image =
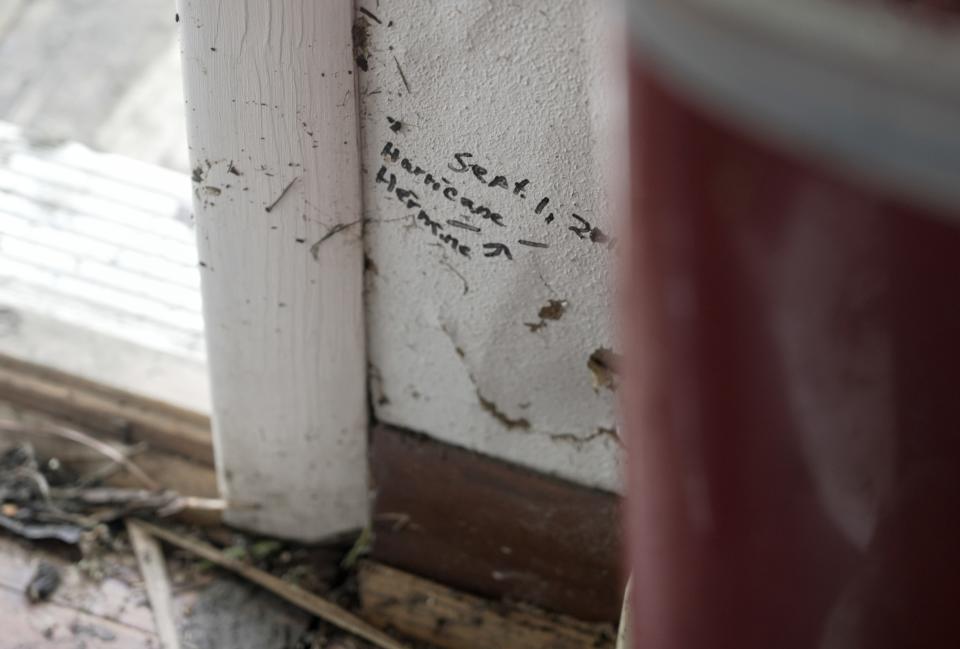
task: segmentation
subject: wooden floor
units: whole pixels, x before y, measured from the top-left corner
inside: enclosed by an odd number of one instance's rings
[[[153,617],[135,559],[129,550],[119,550],[100,558],[92,558],[83,563],[62,548],[39,548],[0,532],[0,645],[6,649],[34,649],[49,648],[78,649],[160,648]],[[174,608],[182,649],[213,649],[221,647],[235,647],[239,649],[287,649],[328,646],[311,629],[311,616],[254,587],[211,569],[198,570],[174,555],[167,560],[171,575]],[[41,560],[57,566],[63,577],[63,583],[49,602],[31,604],[23,593]]]
[[[54,542],[29,542],[0,530],[0,649],[161,649],[140,570],[121,525],[113,525],[110,543],[92,544],[84,556],[78,548]],[[349,646],[364,649],[364,644],[343,645],[345,634],[317,623],[311,616],[268,593],[173,548],[163,548],[171,586],[174,616],[182,649],[320,649]],[[165,486],[189,495],[213,497],[216,493],[212,471],[186,465],[187,460],[149,451],[136,456],[137,465]],[[104,455],[85,447],[64,445],[64,441],[32,432],[21,435],[12,430],[0,431],[0,454],[15,444],[29,441],[41,458],[61,457],[71,470],[86,473],[104,465]],[[290,574],[310,580],[313,589],[323,593],[345,548],[311,552],[307,559],[294,548],[283,548],[292,551]],[[48,602],[30,603],[24,593],[40,561],[50,563],[59,569],[63,583]],[[0,400],[0,421],[25,423],[27,432],[51,420],[47,415]],[[190,532],[201,536],[215,529],[219,540],[240,551],[256,539],[236,536],[208,519]],[[141,486],[139,482],[128,482],[118,473],[109,486]],[[101,439],[122,453],[129,453],[129,447],[107,437]]]

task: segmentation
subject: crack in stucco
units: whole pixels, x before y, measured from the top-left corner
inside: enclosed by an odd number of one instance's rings
[[[579,448],[586,444],[603,437],[610,437],[620,446],[624,445],[615,428],[598,427],[595,432],[583,437],[570,433],[565,433],[549,434],[550,439],[557,442],[569,443]]]
[[[469,283],[463,274],[453,266],[445,254],[438,263],[445,267],[458,277],[463,282],[463,295],[467,295],[469,292]]]
[[[482,408],[509,430],[517,429],[530,430],[530,422],[525,418],[512,419],[499,409],[495,403],[485,398],[477,386],[476,394]]]
[[[480,405],[483,409],[506,428],[510,430],[520,429],[525,430],[531,430],[531,422],[525,417],[512,418],[508,415],[493,401],[485,397],[482,393],[474,375],[467,364],[466,356],[464,351],[448,328],[445,323],[440,323],[440,328],[450,341],[453,346],[455,352],[460,359],[473,386]]]

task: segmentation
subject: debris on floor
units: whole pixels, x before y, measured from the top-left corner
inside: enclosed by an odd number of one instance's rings
[[[104,487],[72,472],[60,458],[37,458],[33,446],[28,442],[20,442],[6,449],[0,457],[0,528],[31,540],[55,539],[69,544],[77,544],[96,535],[104,524],[116,522],[128,516],[143,515],[168,516],[193,507],[223,507],[222,501],[182,497],[174,491],[161,489],[126,457],[117,454],[113,448],[95,440],[85,443],[79,440],[93,439],[79,432],[63,428],[74,435],[66,438],[102,451],[106,459],[141,477],[143,482],[153,485],[154,489],[139,489]],[[22,429],[22,424],[0,421],[0,430]]]
[[[296,647],[299,640],[307,634],[311,626],[310,615],[255,586],[233,577],[225,577],[217,580],[199,593],[182,630],[183,645],[203,649],[218,649],[226,647],[251,647],[269,649],[283,649]]]
[[[365,559],[374,540],[370,529],[323,544],[306,545],[241,533],[219,524],[191,525],[174,514],[198,507],[209,509],[225,505],[219,500],[190,498],[164,488],[138,466],[133,446],[107,444],[78,430],[44,424],[44,433],[57,429],[55,445],[32,436],[31,424],[0,419],[0,609],[5,613],[1,647],[64,647],[70,649],[118,649],[129,646],[156,649],[368,649],[510,647],[529,649],[565,649],[585,646],[612,649],[614,635],[607,625],[587,624],[511,602],[485,600]],[[108,480],[131,478],[147,488],[118,488]]]
[[[62,457],[42,457],[24,437],[30,425],[0,420],[0,431],[16,431],[15,442],[0,440],[0,530],[0,585],[0,608],[18,617],[3,640],[17,646],[112,647],[150,647],[154,649],[200,649],[219,647],[246,649],[365,649],[373,646],[351,634],[356,631],[391,649],[406,646],[352,612],[359,607],[352,564],[369,542],[350,539],[319,546],[307,546],[243,534],[224,527],[187,527],[170,517],[186,508],[219,506],[210,499],[192,499],[162,488],[129,457],[77,430],[61,436]],[[100,452],[104,461],[95,471],[81,471],[70,461],[73,444]],[[154,488],[119,488],[104,484],[105,479],[119,470]],[[224,567],[241,576],[231,576],[220,569]]]
[[[236,574],[278,596],[304,610],[313,614],[343,630],[351,632],[383,649],[405,649],[402,644],[343,607],[332,601],[314,594],[254,566],[231,557],[222,551],[210,545],[143,522],[132,524],[135,529],[141,529],[147,533],[175,546],[186,550]]]
[[[26,596],[32,603],[36,603],[49,600],[51,596],[55,593],[60,584],[61,578],[59,569],[52,564],[42,560],[38,565],[34,574],[26,588]]]

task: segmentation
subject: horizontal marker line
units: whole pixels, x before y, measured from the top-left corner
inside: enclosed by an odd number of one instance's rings
[[[526,240],[518,240],[518,243],[523,245],[540,248],[549,248],[549,245],[544,243],[534,242]]]
[[[481,228],[460,221],[454,220],[447,220],[447,223],[452,226],[468,230],[475,232],[481,232]]]

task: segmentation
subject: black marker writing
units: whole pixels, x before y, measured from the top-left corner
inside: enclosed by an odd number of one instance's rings
[[[535,242],[521,239],[517,242],[522,245],[539,248],[549,248],[549,245],[545,243]]]
[[[586,235],[590,233],[591,229],[591,224],[577,214],[572,214],[571,217],[582,225],[580,227],[570,226],[568,229],[574,232],[579,238],[584,239]]]
[[[508,260],[512,260],[513,258],[509,248],[505,245],[501,243],[483,243],[483,248],[490,251],[484,253],[484,257],[497,257],[502,254],[505,255]]]
[[[462,173],[471,172],[482,183],[489,187],[499,187],[509,191],[510,187],[507,177],[503,175],[496,175],[488,182],[486,176],[489,172],[487,168],[475,163],[469,163],[464,160],[475,156],[468,152],[453,153],[456,164],[448,163],[448,168],[457,173]],[[525,195],[521,193],[530,183],[530,179],[524,179],[515,183],[513,193],[525,199]]]
[[[459,190],[451,184],[449,180],[441,176],[439,180],[421,167],[405,157],[401,158],[401,151],[391,142],[387,142],[382,150],[382,154],[385,160],[395,162],[400,161],[400,165],[403,170],[416,177],[422,176],[424,185],[437,192],[443,187],[442,195],[452,202],[459,202],[461,206],[467,208],[470,212],[501,227],[505,227],[502,214],[494,211],[485,205],[479,204],[471,198],[459,194]],[[460,156],[469,156],[472,154],[456,154]],[[460,171],[449,165],[455,171]],[[443,186],[440,181],[448,186]],[[391,173],[391,178],[395,178]]]
[[[472,165],[469,165],[463,162],[463,158],[468,157],[473,157],[471,153],[455,153],[453,156],[458,164],[458,167],[454,167],[453,165],[448,163],[448,168],[454,172],[461,173],[469,171]]]
[[[452,226],[471,231],[476,232],[481,232],[481,228],[460,221],[454,220],[447,220],[447,223]]]

